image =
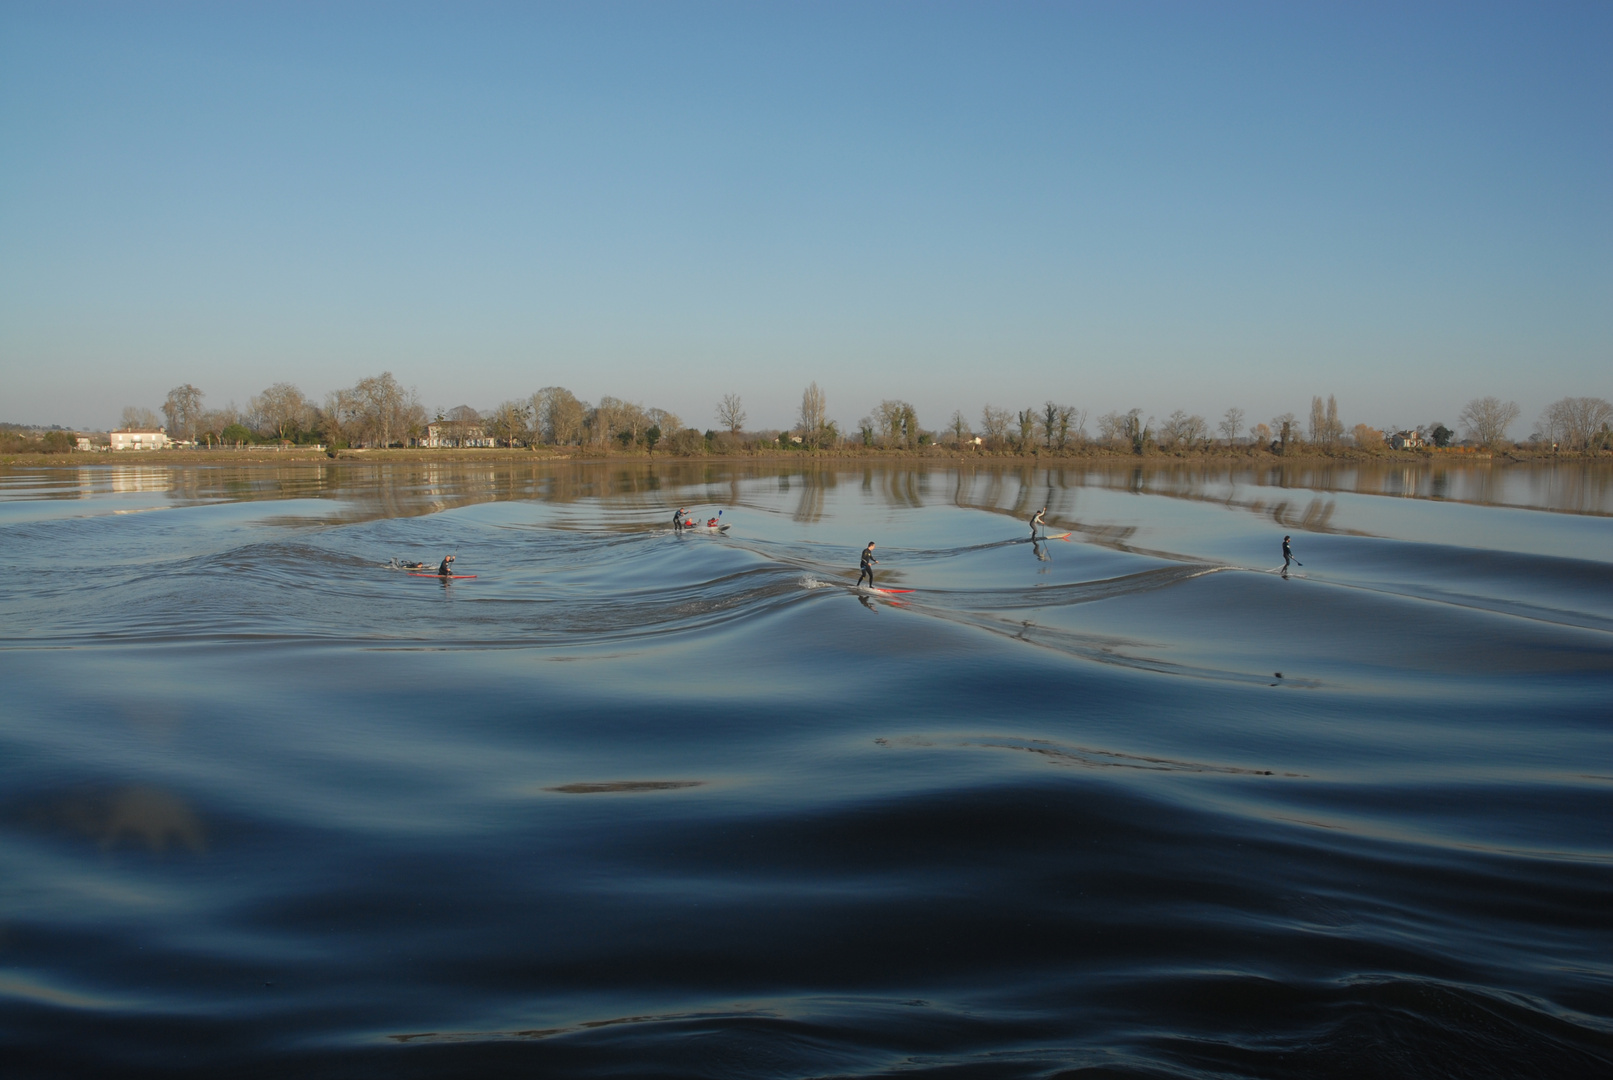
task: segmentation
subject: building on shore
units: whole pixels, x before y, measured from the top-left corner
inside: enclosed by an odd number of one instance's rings
[[[114,431],[109,433],[110,449],[114,451],[123,450],[157,450],[166,448],[172,443],[163,429],[150,430],[134,430]]]

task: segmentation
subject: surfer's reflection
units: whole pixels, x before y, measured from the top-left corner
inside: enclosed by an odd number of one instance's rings
[[[1051,561],[1050,555],[1046,549],[1044,540],[1036,538],[1033,542],[1033,553],[1038,561],[1047,562]]]

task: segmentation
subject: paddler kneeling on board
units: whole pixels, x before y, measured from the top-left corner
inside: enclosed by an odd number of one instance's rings
[[[453,574],[453,569],[451,565],[455,559],[454,554],[449,554],[444,557],[437,570],[437,574],[442,577],[451,577]]]
[[[861,587],[865,575],[870,589],[874,584],[872,567],[878,560],[873,557],[876,542],[870,541],[862,552],[860,562],[860,569],[857,587]]]

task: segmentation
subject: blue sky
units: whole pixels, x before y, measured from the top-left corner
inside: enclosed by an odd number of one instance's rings
[[[1234,404],[1261,420],[1333,392],[1347,425],[1452,421],[1469,398],[1489,393],[1521,403],[1520,437],[1545,404],[1566,394],[1613,396],[1613,5],[1593,4],[810,3],[490,4],[9,3],[0,18],[0,419],[100,427],[190,381],[216,406],[289,379],[314,396],[388,369],[432,407],[487,406],[553,384],[670,409],[703,428],[722,393],[742,394],[754,426],[787,426],[809,379],[825,388],[831,416],[849,427],[885,396],[911,400],[924,424],[1052,399],[1089,410],[1220,413]]]

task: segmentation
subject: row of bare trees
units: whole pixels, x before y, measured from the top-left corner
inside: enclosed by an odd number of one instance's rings
[[[431,428],[444,445],[470,445],[491,440],[503,446],[542,444],[601,449],[643,447],[691,454],[709,446],[720,430],[729,446],[743,443],[747,413],[740,395],[725,394],[714,409],[719,431],[699,432],[673,413],[606,395],[593,405],[563,387],[547,386],[524,398],[506,400],[485,414],[462,404],[429,420],[416,392],[385,371],[329,393],[319,405],[291,383],[279,382],[252,397],[247,408],[204,409],[204,392],[189,383],[171,389],[160,410],[171,437],[197,441],[271,439],[379,447],[414,444]],[[1098,416],[1096,438],[1088,435],[1086,411],[1050,400],[1039,407],[1013,410],[987,404],[973,427],[960,409],[940,433],[922,427],[913,404],[900,399],[884,399],[859,421],[853,440],[866,446],[909,449],[939,442],[1018,452],[1063,450],[1092,444],[1129,451],[1194,452],[1213,447],[1270,447],[1282,452],[1304,444],[1322,448],[1383,445],[1385,431],[1362,423],[1346,431],[1334,395],[1313,397],[1306,425],[1291,411],[1244,428],[1245,410],[1229,407],[1214,430],[1203,416],[1178,410],[1159,423],[1135,409]],[[1568,397],[1549,405],[1530,439],[1534,444],[1579,451],[1613,447],[1613,404],[1595,397]],[[795,428],[784,434],[756,433],[750,441],[789,443],[809,449],[837,446],[845,439],[815,381],[804,389]],[[1462,431],[1473,445],[1501,446],[1522,412],[1517,403],[1486,396],[1469,401],[1459,416]],[[126,429],[158,426],[155,411],[131,406],[122,413]],[[1442,446],[1458,433],[1438,421],[1412,430]]]

